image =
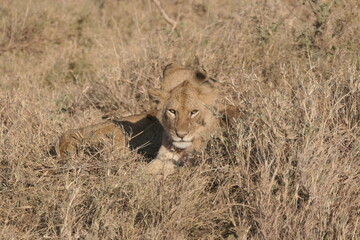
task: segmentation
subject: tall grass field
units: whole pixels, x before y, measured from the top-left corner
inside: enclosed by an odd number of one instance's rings
[[[325,240],[360,240],[360,2],[356,0],[139,0],[135,1],[117,0],[0,0],[0,239],[83,239],[196,240],[200,239]],[[180,168],[176,173],[164,179],[148,178],[138,174],[149,162],[134,151],[119,150],[108,144],[97,154],[80,153],[72,159],[61,159],[55,155],[53,149],[62,133],[68,130],[102,122],[105,115],[116,118],[146,112],[150,103],[147,92],[150,87],[160,87],[163,66],[172,63],[192,66],[197,58],[209,75],[218,80],[223,103],[235,105],[241,113],[231,126],[224,127],[222,136],[212,138],[204,152],[196,156],[197,166]]]

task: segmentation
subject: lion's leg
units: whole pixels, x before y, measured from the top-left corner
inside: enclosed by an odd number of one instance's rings
[[[143,173],[149,175],[161,176],[166,177],[170,175],[175,172],[178,167],[172,160],[166,159],[168,160],[160,159],[155,159],[152,161],[144,168]]]
[[[60,137],[57,151],[60,156],[61,157],[72,156],[76,155],[78,147],[80,144],[82,140],[82,133],[81,129],[72,129],[67,131]]]
[[[156,158],[147,165],[144,169],[144,174],[156,175],[165,177],[175,172],[177,168],[181,165],[181,160],[182,154],[177,153],[170,150],[166,147],[163,144],[160,148]]]
[[[83,133],[86,140],[91,141],[96,141],[94,142],[101,141],[110,139],[112,140],[114,145],[116,145],[124,147],[125,145],[125,135],[121,129],[122,128],[118,126],[112,122],[106,122],[99,124],[93,125],[85,129],[83,129]]]
[[[78,129],[73,130],[69,130],[63,134],[60,138],[59,143],[59,154],[61,157],[72,156],[76,155],[77,151],[81,145],[88,144],[92,145],[96,143],[111,140],[113,145],[120,147],[125,147],[126,138],[120,127],[115,124],[111,122],[106,122],[104,123],[98,124]]]

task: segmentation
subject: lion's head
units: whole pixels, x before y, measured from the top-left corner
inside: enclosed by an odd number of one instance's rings
[[[196,81],[193,79],[184,81],[169,91],[162,89],[150,89],[149,93],[151,97],[157,104],[157,108],[158,112],[157,116],[164,128],[167,135],[167,141],[178,149],[186,149],[193,146],[194,142],[201,145],[205,141],[207,141],[214,125],[217,121],[212,111],[218,96],[218,92],[216,86],[216,82],[214,79],[201,77]]]
[[[165,67],[163,71],[163,77],[161,85],[161,89],[167,91],[174,89],[174,88],[182,83],[187,80],[188,81],[194,84],[202,83],[202,82],[208,78],[207,73],[205,69],[199,66],[195,69],[188,67],[181,66],[175,63],[171,63],[166,66]],[[216,80],[212,79],[212,81],[216,82]]]

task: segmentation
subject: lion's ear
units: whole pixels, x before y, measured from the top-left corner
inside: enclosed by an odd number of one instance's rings
[[[175,63],[171,63],[169,64],[164,67],[163,74],[163,78],[164,78],[169,74],[171,70],[176,68],[180,68],[180,65],[179,65]]]
[[[201,83],[202,82],[207,78],[207,74],[205,70],[206,69],[199,69],[195,71],[195,77],[197,81]]]
[[[158,105],[163,102],[167,100],[169,96],[169,93],[165,91],[160,89],[150,88],[148,91],[149,96],[152,101],[157,105]]]
[[[212,88],[217,86],[217,80],[213,78],[209,77],[208,76],[206,71],[202,66],[195,71],[195,78],[197,81],[197,83],[203,86]]]
[[[216,80],[212,78],[206,78],[201,82],[199,86],[201,90],[200,92],[203,94],[211,94],[218,91],[218,84],[217,80]]]
[[[207,78],[202,82],[198,88],[199,96],[199,98],[203,100],[206,104],[213,105],[217,100],[219,93],[218,87],[217,86],[217,82],[215,79],[211,78]]]
[[[204,86],[206,86],[212,88],[217,88],[218,82],[216,79],[210,77],[205,79],[204,80],[201,84]]]

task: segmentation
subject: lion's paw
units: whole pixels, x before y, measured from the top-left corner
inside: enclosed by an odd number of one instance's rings
[[[147,175],[154,175],[166,177],[172,174],[176,171],[178,167],[170,160],[164,160],[156,159],[151,162],[144,168],[143,173]]]

